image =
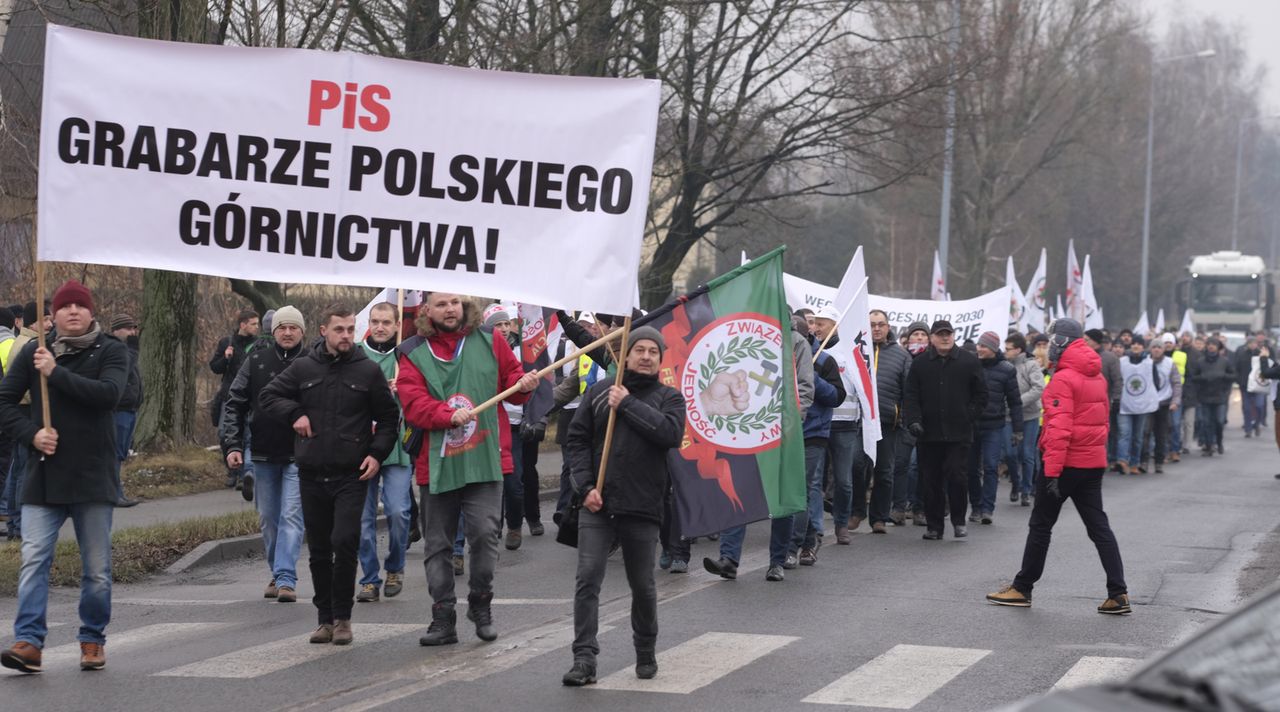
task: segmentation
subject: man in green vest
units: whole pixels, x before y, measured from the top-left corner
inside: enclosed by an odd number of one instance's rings
[[[424,647],[457,643],[454,582],[453,549],[460,513],[464,514],[466,539],[472,544],[467,617],[476,625],[477,637],[490,642],[498,637],[492,621],[492,582],[497,560],[503,485],[500,421],[495,407],[475,413],[476,407],[510,387],[519,388],[507,401],[520,405],[540,383],[536,373],[526,373],[505,339],[497,339],[480,329],[481,310],[468,298],[452,293],[426,292],[417,318],[418,334],[400,346],[397,391],[407,423],[426,434],[415,462],[415,479],[420,487],[427,582],[432,601],[432,623],[420,642]]]
[[[377,474],[370,481],[362,520],[359,555],[363,576],[360,581],[361,589],[356,598],[357,602],[377,602],[380,596],[379,589],[382,584],[377,547],[377,512],[380,490],[387,526],[389,551],[384,563],[387,575],[382,591],[389,599],[402,591],[405,556],[409,542],[410,517],[411,459],[403,447],[403,427],[396,445]],[[394,395],[397,370],[395,351],[400,331],[400,317],[396,306],[388,301],[372,306],[369,318],[369,335],[358,344],[368,358],[378,364]]]

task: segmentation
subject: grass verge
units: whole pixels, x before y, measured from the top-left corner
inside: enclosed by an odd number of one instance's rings
[[[114,532],[112,538],[112,572],[116,583],[134,583],[168,566],[204,542],[258,533],[258,513],[250,510],[219,516],[198,518],[180,522],[125,529]],[[52,586],[79,586],[81,572],[80,554],[76,542],[72,539],[61,541],[57,544],[50,576]],[[21,561],[20,542],[0,543],[0,596],[13,596],[16,592]]]
[[[211,452],[201,447],[191,446],[164,453],[138,455],[125,461],[121,473],[126,496],[148,500],[186,495],[219,490],[225,486],[226,469],[217,450]]]

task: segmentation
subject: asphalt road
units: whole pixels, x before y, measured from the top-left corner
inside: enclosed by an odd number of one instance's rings
[[[281,604],[259,598],[268,575],[260,560],[207,569],[187,578],[116,587],[106,671],[82,674],[76,665],[76,592],[58,589],[51,597],[50,631],[43,675],[0,674],[0,709],[174,710],[179,709],[295,710],[492,709],[517,710],[821,710],[823,704],[876,709],[979,711],[1065,685],[1115,677],[1238,606],[1243,588],[1252,591],[1280,574],[1275,531],[1280,524],[1280,459],[1271,440],[1246,440],[1232,432],[1226,457],[1206,460],[1194,455],[1158,476],[1108,477],[1104,499],[1122,547],[1135,613],[1120,619],[1093,611],[1105,596],[1101,567],[1074,511],[1065,508],[1032,609],[997,608],[982,599],[1017,572],[1029,510],[1001,501],[993,526],[971,525],[968,541],[922,542],[922,527],[891,528],[886,536],[857,531],[852,546],[825,546],[817,566],[790,571],[782,584],[763,581],[767,526],[752,526],[739,581],[722,581],[700,571],[682,576],[658,572],[661,672],[653,682],[635,680],[628,622],[629,599],[619,560],[611,562],[602,611],[600,686],[566,690],[558,680],[569,667],[575,554],[548,536],[530,538],[518,552],[502,551],[496,594],[499,641],[483,645],[460,620],[461,644],[441,650],[416,645],[430,614],[418,547],[411,549],[407,585],[400,597],[356,606],[354,645],[344,649],[306,643],[315,620],[304,570],[299,604]],[[0,600],[0,617],[12,621],[16,601]],[[716,553],[709,542],[695,545],[695,559]]]

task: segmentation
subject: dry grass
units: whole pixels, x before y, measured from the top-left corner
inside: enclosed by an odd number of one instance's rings
[[[210,451],[200,447],[192,446],[164,453],[139,455],[125,461],[122,471],[122,477],[126,495],[133,498],[146,500],[187,495],[223,489],[226,472],[218,451]]]
[[[170,565],[202,543],[225,538],[255,534],[258,530],[257,512],[247,510],[231,514],[115,531],[112,536],[112,570],[114,582],[122,583],[135,582]],[[78,546],[73,539],[61,541],[56,546],[53,565],[50,574],[51,584],[57,586],[79,586],[81,566]],[[16,592],[21,559],[19,542],[0,544],[0,596],[13,596]]]

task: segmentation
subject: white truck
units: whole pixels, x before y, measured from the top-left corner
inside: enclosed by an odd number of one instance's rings
[[[1201,331],[1243,332],[1268,329],[1273,325],[1272,310],[1275,292],[1266,264],[1260,256],[1245,255],[1237,251],[1219,251],[1208,255],[1193,256],[1188,268],[1189,278],[1179,283],[1178,300],[1183,309],[1190,308],[1196,328]]]

